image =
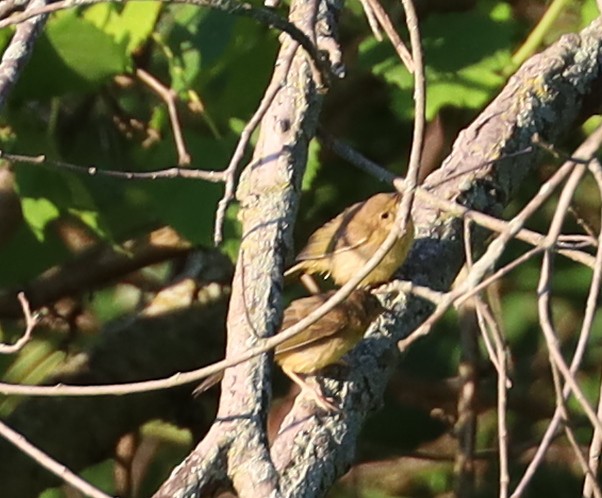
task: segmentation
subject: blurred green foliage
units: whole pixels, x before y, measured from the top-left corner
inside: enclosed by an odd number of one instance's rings
[[[194,168],[222,170],[228,163],[241,130],[258,105],[269,78],[277,49],[277,33],[252,21],[189,5],[166,5],[155,2],[134,2],[123,5],[106,4],[54,14],[39,39],[31,59],[0,116],[0,149],[117,171],[146,171],[174,166],[178,159],[166,104],[135,75],[140,68],[175,93],[185,142]],[[0,247],[0,288],[21,285],[73,256],[56,229],[65,220],[76,219],[94,237],[114,245],[168,223],[193,244],[211,245],[216,205],[223,192],[222,185],[182,179],[131,181],[68,172],[40,165],[17,164],[13,165],[24,221],[11,239]],[[504,85],[513,58],[550,2],[482,0],[449,5],[440,11],[425,2],[419,2],[427,82],[427,118],[440,123],[443,137],[429,145],[443,158],[460,129],[467,125]],[[343,11],[341,36],[348,76],[332,84],[321,118],[322,125],[392,171],[402,175],[407,161],[413,118],[413,80],[387,42],[373,39],[357,1]],[[346,483],[331,494],[370,498],[411,495],[415,497],[448,496],[454,486],[453,451],[440,443],[453,429],[444,419],[431,416],[441,399],[412,403],[390,388],[385,408],[370,419],[359,444],[358,461],[372,461],[400,455],[398,471],[388,476],[387,483],[402,481],[413,468],[403,455],[438,454],[430,466],[426,455],[407,488],[376,486],[358,479],[350,490]],[[546,426],[542,413],[550,415],[554,400],[544,341],[537,325],[536,289],[541,261],[536,257],[506,277],[498,287],[503,329],[512,353],[509,429],[514,434],[510,470],[513,485],[527,463],[524,451],[536,444]],[[297,246],[301,246],[309,234],[344,207],[385,187],[341,161],[315,141],[311,143],[296,233]],[[399,373],[412,375],[435,387],[457,374],[460,357],[458,317],[450,312],[431,335],[417,344],[405,355]],[[573,350],[592,272],[558,257],[554,278],[554,314],[566,354]],[[85,346],[87,338],[72,338],[67,351],[62,347],[64,338],[45,330],[14,359],[0,358],[3,380],[13,382],[39,382],[73,352]],[[495,373],[482,352],[482,379],[488,390],[479,418],[476,496],[497,496],[498,465],[496,460]],[[577,496],[581,481],[573,467],[553,460],[545,463],[526,496]],[[186,453],[190,440],[167,431],[142,487],[146,496]],[[135,297],[122,289],[108,288],[83,301],[101,325],[134,307]],[[575,31],[597,16],[595,0],[577,1],[560,18],[544,43],[551,43],[563,32]],[[597,318],[585,367],[584,390],[595,402],[600,372],[602,324]],[[584,182],[573,204],[582,219],[599,232],[600,202],[593,182]],[[228,211],[223,251],[234,260],[240,237],[236,203]],[[551,171],[543,167],[508,208],[509,216],[521,208]],[[91,481],[111,492],[112,460],[86,471]],[[545,231],[555,206],[551,202],[529,222],[532,229]],[[510,244],[501,265],[525,251],[523,243]],[[2,327],[2,340],[13,340],[21,331],[14,323]],[[5,49],[13,30],[0,30],[0,50]],[[5,416],[17,403],[8,399],[0,407]],[[587,446],[591,430],[580,431],[580,441]],[[583,231],[574,219],[566,223],[573,232]],[[48,490],[44,498],[64,496],[60,490]],[[541,401],[537,414],[531,409],[529,399]],[[409,39],[398,17],[393,16],[405,39]],[[582,133],[578,129],[571,142],[578,143]],[[558,451],[569,452],[563,442]]]
[[[427,119],[433,119],[441,108],[449,105],[471,110],[480,108],[488,102],[505,80],[501,72],[509,63],[514,40],[518,31],[518,26],[512,15],[512,9],[507,3],[495,1],[480,1],[471,11],[429,16],[421,26],[427,84]],[[399,63],[390,46],[369,38],[359,46],[359,61],[362,68],[371,71],[391,86],[393,104],[392,108],[402,120],[411,119],[413,114],[413,76]]]

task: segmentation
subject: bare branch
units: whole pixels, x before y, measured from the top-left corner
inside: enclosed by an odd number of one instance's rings
[[[16,10],[25,6],[29,3],[29,0],[5,0],[0,6],[0,19],[5,17],[12,11]]]
[[[599,241],[593,275],[587,302],[584,319],[570,367],[570,371],[573,376],[578,369],[585,353],[593,321],[595,315],[602,276],[602,230],[599,235]],[[538,468],[557,433],[562,417],[561,407],[557,405],[555,412],[530,463],[510,498],[519,498],[526,488]],[[602,173],[594,173],[598,186],[602,198]],[[599,170],[600,166],[596,159],[590,163],[590,168],[595,168],[594,171]],[[569,386],[565,384],[562,397],[567,398],[570,392]]]
[[[594,493],[598,487],[596,480],[600,462],[600,454],[602,446],[602,433],[594,429],[589,451],[589,465],[592,476],[587,475],[584,483],[583,494],[584,498],[590,498]],[[587,331],[587,335],[591,332],[591,328],[597,308],[597,304],[602,278],[602,270],[599,265],[593,275],[587,302],[586,307],[584,320],[581,332]],[[590,164],[590,169],[597,184],[600,196],[600,200],[602,203],[602,165],[596,160]],[[602,420],[602,382],[601,384],[598,405],[597,414],[600,420]],[[599,235],[602,245],[602,226],[599,229]]]
[[[29,456],[45,468],[85,495],[91,498],[110,498],[110,496],[97,489],[71,471],[69,468],[61,464],[42,451],[36,446],[32,444],[20,434],[16,432],[0,421],[0,435],[8,441],[15,445],[21,451]]]
[[[243,236],[233,283],[228,318],[227,358],[237,358],[276,332],[280,319],[280,294],[285,253],[292,248],[292,228],[297,208],[297,195],[306,161],[309,138],[313,136],[322,100],[315,71],[308,65],[305,53],[297,51],[287,72],[283,71],[286,65],[278,63],[288,56],[292,41],[281,36],[281,47],[272,80],[285,83],[265,113],[252,162],[242,174],[236,195],[241,205],[240,215]],[[202,493],[209,482],[220,483],[226,473],[239,496],[280,496],[286,484],[279,476],[271,460],[265,432],[265,415],[269,398],[269,363],[265,354],[225,371],[217,420],[207,436],[158,491],[156,497],[166,497],[189,492]],[[309,2],[292,1],[288,19],[316,44],[316,49],[326,48],[332,54],[334,40],[328,38],[329,30],[321,29],[318,37],[316,25],[329,26],[330,7],[338,11],[338,7],[318,0]],[[217,458],[224,466],[222,472],[215,472]],[[207,475],[207,468],[214,470]]]
[[[25,292],[32,310],[53,303],[60,298],[68,295],[79,294],[87,290],[98,287],[117,278],[122,278],[128,274],[149,265],[187,254],[191,249],[190,244],[169,227],[163,227],[137,239],[124,242],[119,249],[102,245],[93,247],[60,267],[51,268],[31,282],[16,289],[3,290],[0,294],[0,317],[20,317],[22,310],[16,295],[21,291]]]
[[[538,308],[541,327],[548,346],[550,361],[560,372],[592,424],[597,430],[602,431],[602,421],[599,420],[577,382],[574,375],[566,364],[561,354],[557,336],[554,329],[550,311],[551,289],[551,277],[553,265],[553,253],[549,251],[560,232],[564,218],[573,195],[586,169],[583,164],[574,164],[574,168],[560,197],[548,234],[544,243],[544,255],[537,292],[538,296]],[[598,131],[598,135],[602,137],[602,127]]]
[[[456,497],[469,496],[474,494],[475,478],[475,452],[477,428],[477,422],[476,402],[479,386],[478,376],[480,355],[478,341],[480,327],[482,336],[488,339],[487,335],[475,318],[475,300],[466,301],[462,306],[457,306],[460,338],[461,357],[458,366],[458,376],[461,382],[457,400],[457,419],[454,425],[454,434],[458,441],[458,447],[456,451],[454,466],[455,479],[454,490]],[[464,220],[464,241],[466,260],[464,271],[470,268],[473,262],[471,236],[471,220]]]
[[[502,234],[508,227],[508,222],[479,211],[474,210],[457,203],[442,198],[419,186],[416,190],[416,194],[419,199],[437,209],[442,210],[460,218],[468,218],[483,227]],[[407,187],[404,179],[393,174],[365,157],[342,142],[327,135],[322,132],[320,136],[324,144],[337,154],[351,163],[382,181],[392,184],[401,192],[405,192]],[[559,240],[557,251],[563,256],[585,265],[593,269],[595,262],[594,258],[587,253],[566,247],[570,240],[563,236]],[[522,227],[516,234],[516,238],[537,247],[541,245],[544,235]],[[480,164],[476,169],[486,166],[485,164]],[[533,151],[533,147],[528,147],[529,152]]]
[[[247,3],[234,0],[161,0],[167,3],[178,3],[189,4],[212,8],[234,15],[249,17],[271,28],[275,28],[286,33],[293,39],[300,44],[310,57],[315,69],[315,74],[318,78],[318,87],[327,86],[329,70],[311,40],[293,24],[282,18],[271,9],[255,7]],[[18,25],[33,17],[75,7],[105,3],[125,3],[129,0],[65,0],[54,2],[49,5],[45,5],[45,0],[35,0],[34,5],[22,13],[16,13],[5,19],[0,21],[0,29],[13,25]]]
[[[193,368],[219,357],[223,352],[224,323],[230,289],[216,281],[213,268],[202,264],[196,276],[201,282],[212,282],[201,287],[191,278],[187,277],[166,288],[139,314],[125,317],[117,323],[110,323],[100,334],[92,347],[69,360],[47,382],[85,385],[151,378],[156,375],[168,375],[182,368]],[[193,384],[184,387],[150,394],[118,397],[38,398],[22,400],[5,421],[8,425],[75,472],[112,457],[116,444],[121,437],[151,420],[161,419],[190,429],[198,436],[207,429],[209,422],[203,414],[210,410],[213,399],[204,407],[198,405],[206,400],[193,400],[190,394]],[[0,478],[3,498],[20,498],[37,495],[46,488],[61,482],[0,437]],[[200,254],[202,262],[211,260]]]
[[[574,127],[586,94],[597,92],[600,74],[601,22],[595,22],[578,36],[569,36],[529,62],[515,75],[500,95],[460,137],[442,168],[427,178],[425,187],[436,185],[430,193],[449,200],[459,200],[468,208],[499,215],[501,209],[536,164],[536,152],[507,160],[505,156],[530,147],[533,134],[536,130],[553,142]],[[352,367],[347,381],[326,380],[325,384],[341,394],[345,403],[345,416],[340,418],[319,418],[298,412],[286,420],[272,448],[273,453],[289,453],[293,447],[297,450],[279,468],[296,468],[303,462],[303,477],[311,475],[312,482],[330,482],[331,476],[342,471],[353,456],[353,444],[368,411],[380,402],[390,363],[385,360],[396,340],[407,334],[433,310],[430,305],[418,299],[406,298],[387,302],[393,309],[394,318],[382,320],[379,327],[350,356]],[[418,239],[403,270],[415,283],[437,289],[447,288],[458,270],[462,252],[459,222],[418,199],[412,216],[418,228]],[[304,441],[303,451],[290,443],[298,437]],[[320,455],[320,463],[314,460],[315,453]],[[483,238],[478,236],[475,243],[480,244]],[[453,176],[453,181],[441,181]]]
[[[541,186],[537,193],[519,213],[510,222],[505,230],[490,244],[485,252],[467,274],[465,280],[446,296],[424,323],[408,337],[399,342],[399,347],[402,351],[420,337],[429,333],[433,324],[440,319],[450,306],[458,299],[478,285],[488,271],[500,257],[509,241],[514,237],[523,226],[526,221],[548,198],[552,193],[554,188],[560,184],[573,167],[574,163],[567,163],[560,168],[545,184]]]
[[[590,498],[593,496],[599,498],[601,494],[597,481],[597,477],[600,459],[600,454],[602,446],[602,433],[595,429],[589,449],[589,471],[586,475],[583,491],[583,496],[586,498]],[[597,414],[598,418],[602,420],[602,382],[601,384],[598,402]]]
[[[486,303],[477,298],[476,312],[483,318],[494,341],[498,369],[497,386],[497,406],[498,428],[499,463],[500,467],[499,484],[499,498],[507,498],[510,479],[508,467],[508,439],[507,416],[507,390],[509,385],[507,368],[508,360],[504,339],[501,331],[494,317]],[[487,330],[483,330],[483,334],[487,334]]]
[[[23,334],[16,342],[10,345],[6,344],[0,344],[0,354],[13,354],[19,351],[28,343],[31,338],[33,331],[39,320],[38,316],[32,314],[29,303],[23,292],[19,292],[17,296],[22,308],[26,326],[25,332]]]
[[[17,27],[12,39],[3,54],[0,63],[0,109],[4,104],[6,99],[10,91],[15,84],[20,73],[24,67],[32,52],[35,41],[39,35],[48,15],[38,15],[33,12],[43,8],[46,4],[46,0],[30,0],[24,13],[14,15],[26,15],[27,22],[20,23]],[[0,24],[4,21],[0,20]]]
[[[252,135],[272,104],[277,94],[283,88],[283,82],[276,79],[272,79],[256,112],[246,125],[242,132],[236,148],[228,166],[223,173],[223,177],[226,184],[224,194],[218,205],[215,221],[214,236],[214,241],[215,245],[220,245],[223,237],[222,232],[224,220],[228,206],[234,196],[235,182],[235,177],[238,166],[243,157]],[[298,45],[294,43],[288,47],[288,53],[283,53],[279,63],[283,65],[283,73],[286,74],[290,68]]]
[[[184,141],[176,106],[176,102],[177,94],[170,88],[164,85],[152,75],[141,68],[136,68],[136,76],[151,89],[164,101],[167,106],[178,154],[178,165],[180,167],[189,165],[191,160],[190,155],[187,151]]]
[[[49,159],[44,155],[31,156],[27,155],[6,153],[0,149],[0,157],[14,163],[41,165],[65,170],[79,174],[84,174],[92,176],[96,175],[117,178],[127,180],[142,180],[149,179],[153,180],[163,178],[177,178],[198,179],[216,183],[225,181],[224,172],[192,169],[188,168],[174,167],[151,171],[136,172],[132,171],[112,170],[100,169],[93,165],[87,166],[82,166],[56,160]]]
[[[401,218],[404,228],[409,220],[419,177],[420,163],[424,139],[425,116],[426,100],[424,67],[418,21],[412,0],[401,0],[405,10],[407,27],[410,34],[412,55],[414,67],[414,99],[415,103],[414,114],[414,124],[412,142],[406,179],[406,190],[401,202]]]
[[[376,38],[380,40],[378,35],[378,25],[374,24],[376,20],[384,30],[392,44],[399,57],[410,73],[414,73],[415,69],[415,61],[395,29],[391,20],[387,13],[378,0],[362,0],[362,5]]]

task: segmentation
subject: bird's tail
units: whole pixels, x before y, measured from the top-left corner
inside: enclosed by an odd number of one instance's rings
[[[223,378],[223,372],[218,372],[208,377],[197,387],[196,387],[192,393],[193,396],[196,397],[208,390],[212,387],[220,382]]]

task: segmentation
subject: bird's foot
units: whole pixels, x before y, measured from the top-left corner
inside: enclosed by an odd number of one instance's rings
[[[313,399],[317,406],[328,412],[338,413],[342,411],[335,403],[335,399],[327,397],[317,390],[308,386],[306,389],[302,389],[309,397]]]

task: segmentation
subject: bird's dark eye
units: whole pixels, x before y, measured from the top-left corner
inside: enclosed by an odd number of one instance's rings
[[[386,220],[389,218],[390,214],[391,213],[385,212],[381,214],[381,219]]]

